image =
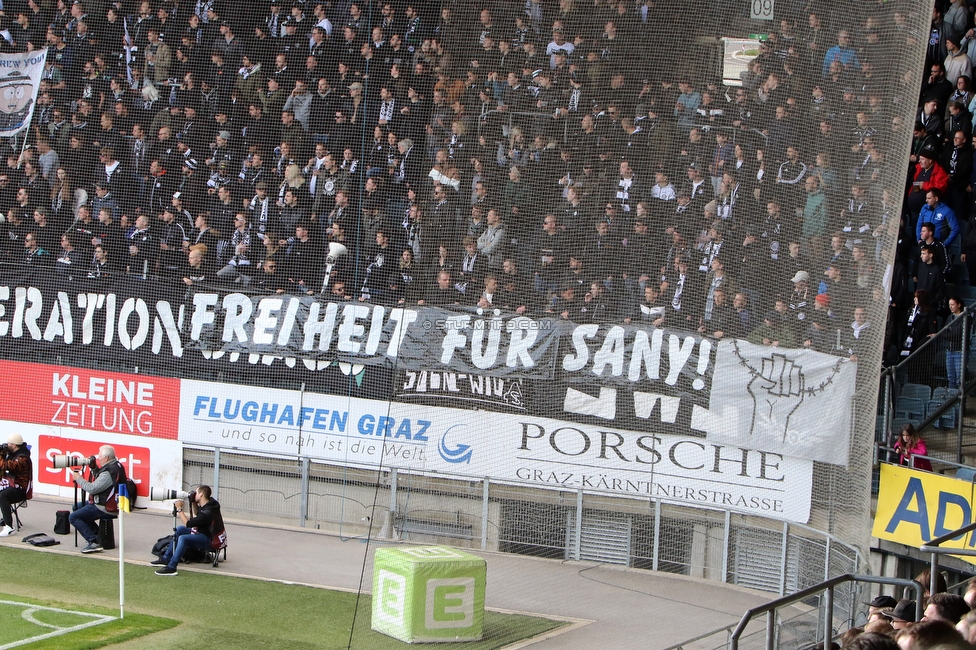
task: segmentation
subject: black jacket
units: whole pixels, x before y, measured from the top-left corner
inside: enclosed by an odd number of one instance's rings
[[[211,498],[204,505],[200,507],[196,515],[187,520],[186,526],[209,538],[224,531],[224,525],[219,504],[216,500]]]
[[[931,264],[925,264],[920,262],[916,272],[916,289],[927,291],[931,304],[937,309],[941,309],[946,293],[946,285],[941,271],[935,263]]]

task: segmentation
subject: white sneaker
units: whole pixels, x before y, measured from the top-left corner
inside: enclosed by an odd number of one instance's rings
[[[16,531],[15,529],[9,526],[4,525],[0,533],[0,537],[6,537],[14,534]]]

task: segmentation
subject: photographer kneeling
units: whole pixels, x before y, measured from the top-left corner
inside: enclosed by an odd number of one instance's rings
[[[208,485],[200,485],[190,497],[190,501],[196,503],[198,510],[196,516],[190,517],[183,510],[184,503],[181,499],[175,501],[176,512],[184,524],[176,528],[170,545],[160,558],[151,562],[152,565],[166,565],[155,571],[156,575],[167,576],[178,575],[177,566],[188,550],[210,551],[213,534],[221,532],[224,528],[219,504],[216,500],[211,498],[212,490]]]
[[[125,477],[124,469],[117,459],[114,448],[108,445],[104,445],[99,448],[99,453],[95,463],[90,464],[91,480],[84,480],[82,472],[71,468],[71,474],[75,483],[89,495],[87,505],[76,504],[76,508],[69,516],[69,521],[88,543],[80,552],[87,554],[101,552],[104,548],[98,543],[97,520],[117,517],[118,508],[117,501],[117,486]]]
[[[0,531],[0,537],[5,537],[13,534],[17,531],[13,526],[12,505],[20,503],[32,497],[32,462],[29,449],[25,444],[22,435],[14,433],[8,436],[6,444],[0,446],[0,505],[3,521],[3,527]]]

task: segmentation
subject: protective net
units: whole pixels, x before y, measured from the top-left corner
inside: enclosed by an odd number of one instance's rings
[[[930,28],[931,2],[637,1],[221,3],[201,2],[25,5],[3,35],[3,51],[27,52],[2,83],[9,158],[0,176],[4,260],[0,341],[10,391],[42,406],[12,400],[4,418],[52,427],[79,446],[103,439],[157,450],[147,481],[215,482],[226,510],[338,532],[673,571],[775,591],[803,588],[830,571],[865,570],[877,380],[890,296],[905,290],[892,264],[901,233],[910,242],[945,136],[970,127],[965,5]],[[932,140],[914,153],[905,217],[906,166],[923,67],[949,57],[949,81],[925,73],[923,124]],[[958,253],[958,227],[945,219],[936,238]],[[968,195],[949,189],[941,197],[962,212]]]

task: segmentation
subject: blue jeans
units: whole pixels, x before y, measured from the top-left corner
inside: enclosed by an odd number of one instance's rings
[[[959,390],[962,377],[962,351],[946,351],[946,370],[949,388],[955,390]]]
[[[101,519],[114,519],[116,515],[111,515],[103,511],[93,504],[84,504],[78,503],[75,508],[69,515],[69,522],[88,543],[94,543],[98,541],[97,532],[97,526],[96,522]]]
[[[199,533],[193,533],[191,529],[185,526],[178,526],[174,534],[172,542],[162,557],[169,567],[175,569],[187,551],[193,549],[202,551],[206,551],[210,550],[210,541],[207,536]]]

